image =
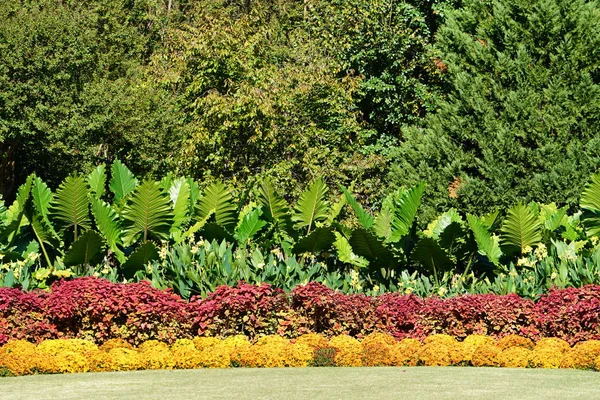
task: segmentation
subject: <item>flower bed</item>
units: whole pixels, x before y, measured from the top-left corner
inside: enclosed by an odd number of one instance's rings
[[[430,335],[423,341],[407,338],[399,341],[389,334],[372,333],[360,341],[344,334],[327,339],[324,335],[306,334],[292,340],[276,335],[265,336],[253,342],[240,335],[219,339],[211,337],[196,337],[192,339],[178,339],[171,345],[155,340],[146,341],[135,347],[120,339],[112,339],[99,346],[92,342],[79,339],[45,340],[37,345],[21,340],[10,341],[0,348],[0,375],[13,376],[42,373],[62,373],[164,369],[223,368],[232,367],[297,367],[320,366],[480,366],[534,368],[571,368],[600,370],[600,341],[594,340],[581,342],[572,347],[565,341],[555,338],[544,338],[535,343],[527,338],[515,335],[508,335],[498,341],[489,336],[471,335],[459,342],[449,335]]]
[[[241,334],[252,340],[275,334],[290,339],[309,333],[317,333],[329,337],[345,335],[359,340],[375,332],[387,333],[397,339],[411,338],[423,340],[434,334],[446,334],[461,341],[471,335],[487,335],[496,340],[512,335],[520,335],[535,341],[543,337],[552,337],[566,341],[570,346],[580,342],[600,339],[600,286],[591,285],[577,289],[553,290],[536,302],[513,295],[467,295],[444,299],[434,297],[425,299],[395,293],[374,297],[342,294],[315,283],[298,286],[288,294],[265,284],[258,286],[241,283],[233,287],[222,286],[206,298],[195,298],[187,302],[171,292],[152,288],[149,283],[115,284],[96,278],[81,278],[54,284],[49,292],[38,291],[27,293],[14,289],[0,288],[0,345],[12,340],[21,339],[36,343],[46,339],[83,339],[101,345],[112,339],[119,339],[137,347],[150,339],[172,344],[179,339],[192,339],[197,336],[224,338]]]

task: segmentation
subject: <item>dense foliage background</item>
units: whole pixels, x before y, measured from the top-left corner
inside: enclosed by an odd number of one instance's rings
[[[96,165],[120,158],[138,175],[160,176],[172,170],[205,182],[218,178],[243,191],[265,175],[292,200],[315,178],[321,176],[331,184],[352,185],[366,207],[376,206],[392,188],[427,181],[424,220],[447,206],[474,213],[529,200],[575,205],[586,180],[600,162],[600,140],[597,135],[600,101],[598,54],[600,47],[600,19],[598,0],[403,1],[247,0],[168,1],[156,0],[125,0],[89,1],[25,0],[0,4],[0,194],[11,201],[25,177],[34,171],[53,187],[73,171],[88,172]]]
[[[600,6],[599,0],[376,0],[167,0],[25,0],[0,3],[0,280],[4,286],[44,287],[60,277],[96,274],[115,280],[151,279],[156,287],[171,287],[184,296],[209,293],[216,285],[241,280],[272,283],[287,288],[312,279],[349,292],[394,290],[507,293],[513,291],[535,298],[552,286],[579,286],[600,280],[600,176],[596,174],[600,165]]]

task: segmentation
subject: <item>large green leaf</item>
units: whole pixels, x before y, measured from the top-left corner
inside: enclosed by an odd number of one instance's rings
[[[88,187],[83,177],[79,176],[70,176],[65,179],[58,188],[55,198],[52,204],[52,212],[54,219],[58,220],[62,230],[73,228],[74,236],[74,240],[77,240],[78,236],[82,231],[90,228],[91,222],[89,218],[89,204]]]
[[[180,228],[188,216],[190,195],[190,188],[189,184],[185,178],[180,178],[173,181],[169,189],[169,193],[173,208],[173,212],[174,216],[172,230]]]
[[[392,221],[392,233],[390,239],[392,242],[396,242],[409,233],[417,213],[424,190],[424,183],[422,182],[408,190],[401,191],[394,204],[394,217]]]
[[[447,227],[454,223],[462,223],[462,219],[456,210],[452,208],[439,216],[433,221],[429,223],[427,229],[423,232],[425,236],[430,238],[439,239],[440,235],[445,231]]]
[[[393,256],[389,249],[387,249],[383,242],[370,232],[369,232],[364,229],[360,228],[353,231],[349,241],[354,253],[365,258],[373,263],[388,265],[393,261]]]
[[[159,254],[156,245],[152,242],[149,241],[142,244],[131,254],[127,260],[121,267],[121,272],[125,278],[129,279],[133,278],[136,272],[144,269],[149,262],[159,258]],[[156,187],[159,187],[158,183]]]
[[[331,205],[329,213],[325,223],[328,226],[334,225],[336,223],[336,219],[338,219],[342,213],[344,206],[347,204],[346,199],[344,195],[341,195],[338,200],[337,202],[332,205]]]
[[[2,196],[0,193],[0,230],[7,220],[8,220],[7,209],[2,198]]]
[[[197,221],[190,227],[189,228],[182,237],[190,238],[194,236],[196,232],[200,230],[206,225],[208,221],[212,216],[214,212],[212,209],[208,215],[207,215],[202,219]]]
[[[328,189],[323,179],[318,179],[309,186],[300,196],[297,203],[294,208],[294,212],[292,219],[296,224],[296,228],[306,228],[307,234],[311,232],[314,227],[316,222],[326,220],[328,216],[328,211],[329,205],[326,199],[326,194]]]
[[[452,270],[453,264],[450,258],[434,239],[430,238],[422,238],[416,245],[411,254],[412,259],[418,262],[429,271],[433,272],[437,281],[438,273]]]
[[[568,209],[568,206],[565,206],[557,210],[556,204],[552,203],[553,204],[543,205],[540,208],[540,221],[542,224],[544,229],[550,232],[557,230],[561,226]]]
[[[92,230],[88,230],[83,234],[72,244],[70,249],[65,254],[63,261],[66,266],[83,265],[96,265],[102,258],[103,239],[98,233]]]
[[[264,213],[264,217],[267,221],[272,222],[276,225],[284,229],[288,229],[290,221],[290,211],[287,202],[275,191],[273,186],[269,179],[264,179],[258,187],[258,201],[261,206]]]
[[[124,241],[125,245],[129,245],[135,241],[139,234],[144,243],[152,236],[158,239],[168,239],[171,226],[173,222],[173,215],[169,198],[161,191],[160,185],[156,182],[150,180],[146,180],[138,186],[130,197],[123,211],[123,218],[126,223],[124,234]]]
[[[119,203],[127,197],[130,193],[134,191],[138,183],[138,182],[133,173],[123,164],[117,159],[114,162],[111,168],[111,179],[108,186],[114,195],[114,202]]]
[[[582,217],[582,222],[588,236],[600,236],[600,174],[595,174],[591,177],[590,181],[584,190],[581,196],[580,205],[584,210]]]
[[[213,222],[208,222],[210,223],[206,223],[200,231],[201,236],[207,240],[210,241],[216,240],[220,242],[225,241],[233,242],[235,239],[224,227],[217,223]]]
[[[361,267],[365,267],[369,265],[369,261],[363,257],[357,255],[352,251],[352,247],[346,238],[338,232],[334,232],[335,238],[333,245],[336,250],[339,260],[345,263],[356,266]]]
[[[13,242],[17,237],[20,229],[28,224],[28,220],[25,216],[25,207],[30,197],[32,185],[36,175],[30,174],[25,183],[19,187],[15,201],[12,204],[5,213],[5,226],[0,229],[0,243],[4,244],[9,248]]]
[[[297,242],[293,249],[294,254],[310,253],[315,254],[330,248],[335,240],[335,237],[331,229],[327,228],[317,228],[307,236],[304,237]]]
[[[250,240],[268,223],[260,219],[263,210],[259,207],[254,209],[245,215],[236,228],[234,236],[237,240],[239,244],[244,245]]]
[[[584,209],[595,211],[600,211],[600,173],[598,173],[593,175],[581,195],[580,206]]]
[[[34,206],[38,216],[43,220],[48,231],[54,238],[59,239],[50,220],[49,219],[49,212],[53,198],[53,194],[46,184],[39,178],[35,178],[31,192]]]
[[[48,216],[51,203],[53,199],[53,195],[51,191],[45,183],[37,176],[34,180],[31,192],[35,207],[39,214],[44,217]]]
[[[501,228],[501,243],[510,248],[518,248],[522,254],[526,247],[535,245],[540,242],[542,238],[541,233],[541,224],[532,208],[522,204],[518,204],[510,208]]]
[[[97,198],[101,198],[105,193],[106,183],[107,177],[106,172],[106,168],[105,164],[101,164],[94,169],[87,177],[87,182],[89,186],[92,195]]]
[[[389,239],[392,233],[392,221],[394,217],[393,206],[393,202],[391,198],[387,197],[384,201],[381,209],[374,221],[373,228],[374,233],[379,237],[385,240]]]
[[[468,214],[467,219],[469,225],[472,231],[480,253],[486,256],[494,265],[498,265],[502,253],[498,241],[494,239],[488,230],[487,224],[475,216]]]
[[[348,189],[341,185],[338,185],[344,194],[347,202],[352,208],[359,222],[362,226],[366,230],[370,229],[374,222],[374,218],[371,214],[364,210],[362,206],[358,202],[354,196],[348,190]]]
[[[233,230],[236,224],[237,220],[236,216],[237,208],[233,201],[233,197],[226,185],[219,181],[216,181],[208,186],[205,190],[204,194],[197,205],[196,212],[200,220],[205,219],[210,213],[214,214],[216,223],[220,225],[225,229],[229,231]]]
[[[29,200],[26,205],[25,215],[29,221],[35,237],[39,244],[45,259],[48,266],[52,265],[46,246],[47,244],[53,248],[59,248],[59,241],[54,231],[47,222],[47,218],[45,218],[37,212],[31,202]]]
[[[121,223],[115,210],[110,205],[99,199],[92,197],[91,200],[91,207],[95,222],[97,228],[105,239],[111,251],[116,255],[117,259],[121,262],[125,262],[125,256],[119,247],[122,243],[121,238]]]

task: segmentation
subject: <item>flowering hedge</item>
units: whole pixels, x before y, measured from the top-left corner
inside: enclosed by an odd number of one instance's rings
[[[412,338],[422,340],[433,334],[447,334],[461,341],[470,335],[485,335],[498,339],[511,335],[519,335],[535,340],[544,337],[556,337],[573,345],[581,341],[600,340],[600,286],[589,285],[578,289],[553,290],[536,302],[513,295],[467,295],[444,299],[435,297],[422,299],[412,295],[393,293],[374,297],[342,294],[317,283],[297,286],[289,294],[265,284],[259,286],[241,283],[233,287],[220,287],[206,298],[194,298],[188,303],[171,292],[152,288],[149,283],[114,284],[102,279],[88,277],[58,282],[47,292],[38,291],[27,293],[14,289],[0,288],[0,346],[12,339],[22,339],[35,343],[45,339],[69,338],[90,340],[100,345],[112,339],[121,339],[135,346],[152,339],[171,344],[178,339],[192,339],[196,335],[223,338],[242,334],[253,340],[268,335],[277,334],[290,340],[306,333],[318,333],[328,337],[340,335],[361,339],[375,332],[387,333],[397,339]]]
[[[581,342],[572,347],[567,342],[557,338],[544,338],[535,343],[523,336],[509,335],[499,340],[489,336],[471,335],[459,342],[449,335],[430,335],[422,341],[409,338],[398,341],[390,334],[372,333],[360,341],[348,335],[338,335],[328,339],[324,335],[306,334],[292,340],[276,335],[264,336],[253,342],[241,334],[223,339],[208,337],[196,337],[192,339],[178,339],[170,345],[156,340],[145,341],[136,347],[121,339],[110,339],[100,346],[90,341],[78,339],[60,339],[43,341],[37,345],[21,340],[12,340],[0,348],[0,376],[14,376],[41,373],[67,373],[97,371],[118,371],[160,369],[222,368],[231,367],[296,367],[319,366],[483,366],[531,368],[571,368],[600,370],[600,341],[594,340]]]

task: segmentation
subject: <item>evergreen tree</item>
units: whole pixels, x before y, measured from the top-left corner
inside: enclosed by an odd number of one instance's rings
[[[600,3],[596,1],[574,0],[466,0],[463,7],[449,13],[446,25],[439,30],[437,50],[447,69],[447,95],[436,111],[427,117],[424,129],[405,129],[403,145],[395,155],[396,164],[392,172],[393,181],[398,185],[411,184],[421,179],[428,181],[428,217],[437,209],[454,206],[470,212],[479,213],[501,206],[533,200],[544,202],[557,201],[564,204],[575,204],[586,181],[600,166]]]

